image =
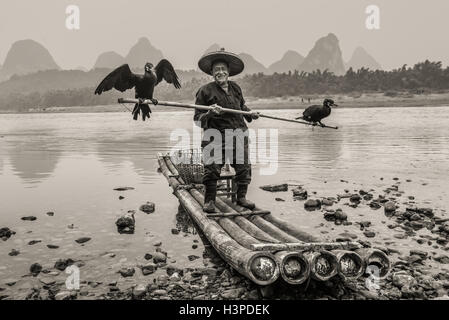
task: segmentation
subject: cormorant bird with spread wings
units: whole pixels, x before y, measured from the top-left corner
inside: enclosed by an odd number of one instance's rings
[[[119,91],[123,92],[129,89],[135,88],[135,98],[139,99],[139,103],[135,104],[133,112],[133,118],[135,121],[142,110],[142,119],[150,118],[151,109],[148,104],[144,104],[142,103],[144,99],[150,99],[155,106],[159,102],[153,98],[154,87],[163,80],[174,85],[177,89],[181,88],[178,77],[171,63],[167,59],[162,59],[153,70],[153,63],[145,63],[145,73],[142,75],[134,74],[127,63],[117,68],[105,77],[104,79],[95,90],[95,94],[99,95],[103,92],[108,91],[114,88]]]

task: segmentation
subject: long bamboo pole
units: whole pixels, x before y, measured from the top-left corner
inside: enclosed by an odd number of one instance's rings
[[[215,107],[192,104],[164,101],[158,101],[158,105],[182,108],[196,109],[201,110],[208,111],[213,109]],[[334,129],[338,129],[338,127],[323,125],[314,125],[309,122],[301,121],[279,117],[272,116],[263,114],[258,112],[258,117],[282,121],[297,123],[301,124],[317,126],[325,128]],[[226,108],[222,108],[222,112],[231,113],[252,116],[252,112],[245,111]],[[122,104],[126,103],[139,103],[139,99],[119,98],[117,102]],[[152,104],[152,101],[145,99],[141,104]]]

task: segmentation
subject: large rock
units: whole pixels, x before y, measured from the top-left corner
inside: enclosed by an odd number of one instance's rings
[[[124,234],[133,234],[135,229],[135,222],[134,213],[133,211],[129,211],[128,213],[120,217],[116,222],[117,229],[119,233]]]
[[[4,241],[8,240],[11,236],[15,234],[16,233],[7,227],[2,227],[4,228],[0,228],[0,238]]]

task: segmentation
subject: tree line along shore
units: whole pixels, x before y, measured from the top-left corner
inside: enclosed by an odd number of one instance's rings
[[[449,102],[448,96],[449,88],[449,67],[443,68],[441,62],[432,62],[427,60],[410,67],[405,66],[390,71],[372,70],[364,68],[354,71],[351,67],[345,75],[339,76],[327,71],[277,73],[270,75],[260,73],[245,76],[236,80],[242,88],[248,103],[252,103],[255,109],[280,108],[301,108],[326,96],[333,96],[345,106],[374,107],[389,107],[394,101],[394,106],[445,105]],[[0,84],[0,112],[19,112],[59,110],[63,109],[67,111],[71,107],[94,106],[102,106],[116,104],[118,98],[130,95],[118,92],[109,92],[99,96],[94,95],[95,85],[110,69],[96,69],[95,71],[78,75],[79,71],[43,71],[30,76],[18,76]],[[180,91],[163,83],[156,88],[155,96],[160,100],[177,101],[192,101],[198,88],[211,80],[205,77],[199,78],[194,77],[182,83]],[[78,77],[73,77],[72,72],[76,72]],[[60,85],[50,85],[59,81]],[[61,81],[67,83],[65,88]]]

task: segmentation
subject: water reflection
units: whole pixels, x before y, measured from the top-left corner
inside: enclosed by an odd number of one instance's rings
[[[196,234],[197,232],[194,223],[187,212],[185,210],[183,206],[179,203],[177,215],[176,213],[176,228],[181,231],[185,233],[192,234]]]
[[[53,173],[57,165],[62,153],[60,145],[51,141],[46,141],[43,139],[36,140],[31,137],[29,139],[25,139],[17,143],[8,143],[6,150],[10,165],[14,174],[24,180],[25,183],[30,184],[37,184],[50,177]]]

